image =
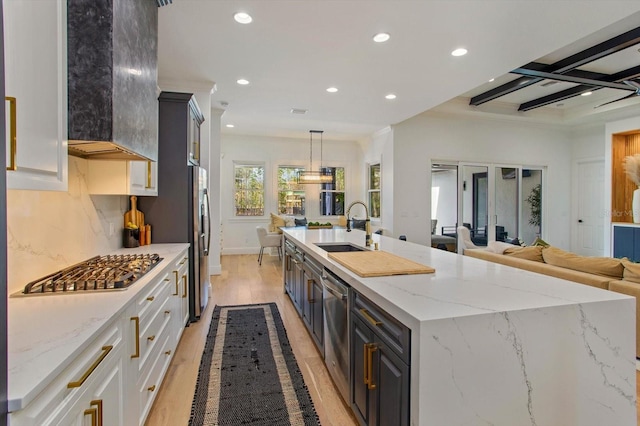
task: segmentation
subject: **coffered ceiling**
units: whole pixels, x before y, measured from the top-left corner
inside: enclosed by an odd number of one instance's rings
[[[551,2],[543,0],[466,0],[446,1],[418,0],[301,0],[297,1],[263,0],[176,0],[159,10],[159,86],[168,81],[197,86],[216,83],[211,105],[225,110],[222,120],[224,132],[278,136],[307,137],[309,129],[324,129],[327,139],[357,139],[431,109],[454,108],[527,117],[547,117],[556,122],[569,122],[626,108],[640,108],[637,98],[616,102],[597,109],[592,107],[633,93],[621,88],[596,89],[591,96],[576,96],[525,112],[518,112],[519,105],[579,85],[574,82],[558,82],[547,79],[477,106],[469,106],[470,99],[521,77],[508,72],[523,67],[553,72],[539,64],[549,65],[640,26],[640,3],[621,0],[571,0]],[[597,78],[596,73],[609,75],[640,65],[639,44],[573,69],[570,73]],[[245,25],[235,22],[232,15],[239,11],[250,13],[254,22]],[[386,43],[374,43],[371,37],[378,32],[387,32],[392,36]],[[467,48],[469,54],[454,58],[449,52],[459,47]],[[250,83],[242,86],[235,82],[242,77]],[[306,114],[291,114],[292,109],[306,110]],[[391,101],[384,98],[390,92],[398,96]],[[326,92],[329,87],[339,88],[335,94]]]

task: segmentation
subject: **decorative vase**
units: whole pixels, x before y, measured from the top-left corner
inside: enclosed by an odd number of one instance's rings
[[[633,194],[632,203],[632,210],[633,222],[636,223],[640,223],[640,186],[638,189],[634,190]]]

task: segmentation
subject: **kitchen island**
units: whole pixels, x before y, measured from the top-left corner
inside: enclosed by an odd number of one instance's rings
[[[628,296],[377,235],[372,236],[379,249],[434,268],[436,273],[363,278],[333,260],[315,243],[348,242],[364,246],[365,232],[330,229],[316,230],[289,228],[284,230],[285,238],[295,244],[309,256],[350,285],[354,291],[368,299],[410,329],[410,425],[595,425],[636,425],[635,334],[635,300]]]

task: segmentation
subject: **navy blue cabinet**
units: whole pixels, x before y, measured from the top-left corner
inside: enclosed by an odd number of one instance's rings
[[[640,227],[624,226],[619,226],[613,225],[613,257],[618,258],[626,257],[633,262],[640,262]]]

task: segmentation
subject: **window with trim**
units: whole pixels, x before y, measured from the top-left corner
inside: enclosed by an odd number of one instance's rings
[[[380,218],[381,206],[381,193],[380,189],[381,187],[380,164],[373,164],[369,166],[369,175],[368,190],[369,204],[370,218]]]
[[[264,216],[264,166],[252,164],[234,164],[235,182],[235,189],[234,193],[235,207],[235,216]]]
[[[305,199],[306,195],[305,188],[305,184],[297,184],[297,175],[299,171],[305,171],[302,167],[280,166],[278,169],[277,183],[278,187],[278,213],[283,214],[301,216],[305,216]]]
[[[320,215],[326,216],[339,215],[345,215],[345,208],[344,204],[345,200],[345,171],[344,167],[323,167],[322,170],[326,173],[331,173],[334,177],[334,184],[321,184],[320,193]]]

